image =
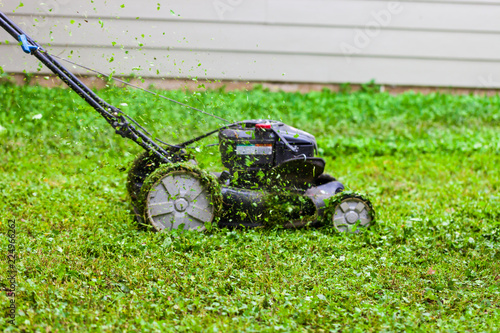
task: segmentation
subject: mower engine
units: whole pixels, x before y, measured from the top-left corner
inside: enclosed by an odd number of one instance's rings
[[[249,120],[244,122],[238,126],[226,129],[219,132],[220,151],[223,165],[228,168],[231,172],[245,170],[268,170],[290,159],[296,158],[297,156],[305,158],[309,157],[313,157],[317,147],[316,141],[313,135],[276,121]]]
[[[229,180],[239,180],[235,185],[242,187],[255,186],[256,182],[259,186],[276,185],[276,177],[280,180],[282,187],[307,188],[323,174],[325,163],[323,159],[314,157],[317,150],[317,144],[314,136],[306,132],[277,121],[261,120],[250,120],[241,122],[234,126],[219,131],[219,146],[223,165],[230,170],[220,176]]]

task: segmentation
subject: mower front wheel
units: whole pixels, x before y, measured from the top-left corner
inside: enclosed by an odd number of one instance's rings
[[[346,193],[344,192],[336,195],[334,200],[329,204],[327,216],[327,224],[333,225],[336,230],[340,232],[353,232],[358,233],[360,229],[369,227],[374,223],[375,213],[371,203],[369,200],[358,194],[354,193]]]

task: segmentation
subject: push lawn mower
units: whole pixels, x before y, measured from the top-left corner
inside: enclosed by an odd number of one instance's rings
[[[64,67],[56,58],[73,63],[50,54],[23,31],[0,11],[0,25],[19,42],[24,52],[33,55],[87,102],[115,129],[116,133],[135,142],[146,150],[136,158],[129,172],[127,188],[136,218],[141,224],[150,225],[157,231],[178,228],[203,230],[210,222],[222,227],[255,227],[279,225],[285,227],[293,227],[331,225],[340,231],[356,231],[359,227],[369,227],[374,222],[374,211],[369,200],[358,194],[345,192],[342,184],[325,173],[325,160],[316,156],[317,144],[314,136],[278,121],[260,120],[248,120],[232,123],[183,143],[172,145],[150,137],[145,129],[119,109],[105,102]],[[199,168],[194,157],[185,150],[190,145],[217,132],[222,163],[228,169],[218,173],[209,173]],[[207,113],[176,101],[170,100],[192,109]]]

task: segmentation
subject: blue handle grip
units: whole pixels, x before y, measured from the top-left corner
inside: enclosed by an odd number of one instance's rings
[[[35,50],[39,48],[37,46],[29,45],[27,40],[26,35],[22,34],[23,35],[19,35],[18,39],[21,43],[22,50],[26,53],[31,54],[31,50]]]

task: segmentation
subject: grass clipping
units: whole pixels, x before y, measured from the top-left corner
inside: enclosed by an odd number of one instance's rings
[[[265,210],[267,214],[263,219],[264,225],[271,228],[280,226],[286,228],[291,228],[302,227],[317,221],[318,216],[316,208],[311,199],[300,194],[289,191],[282,191],[278,193],[269,193],[266,197]]]

